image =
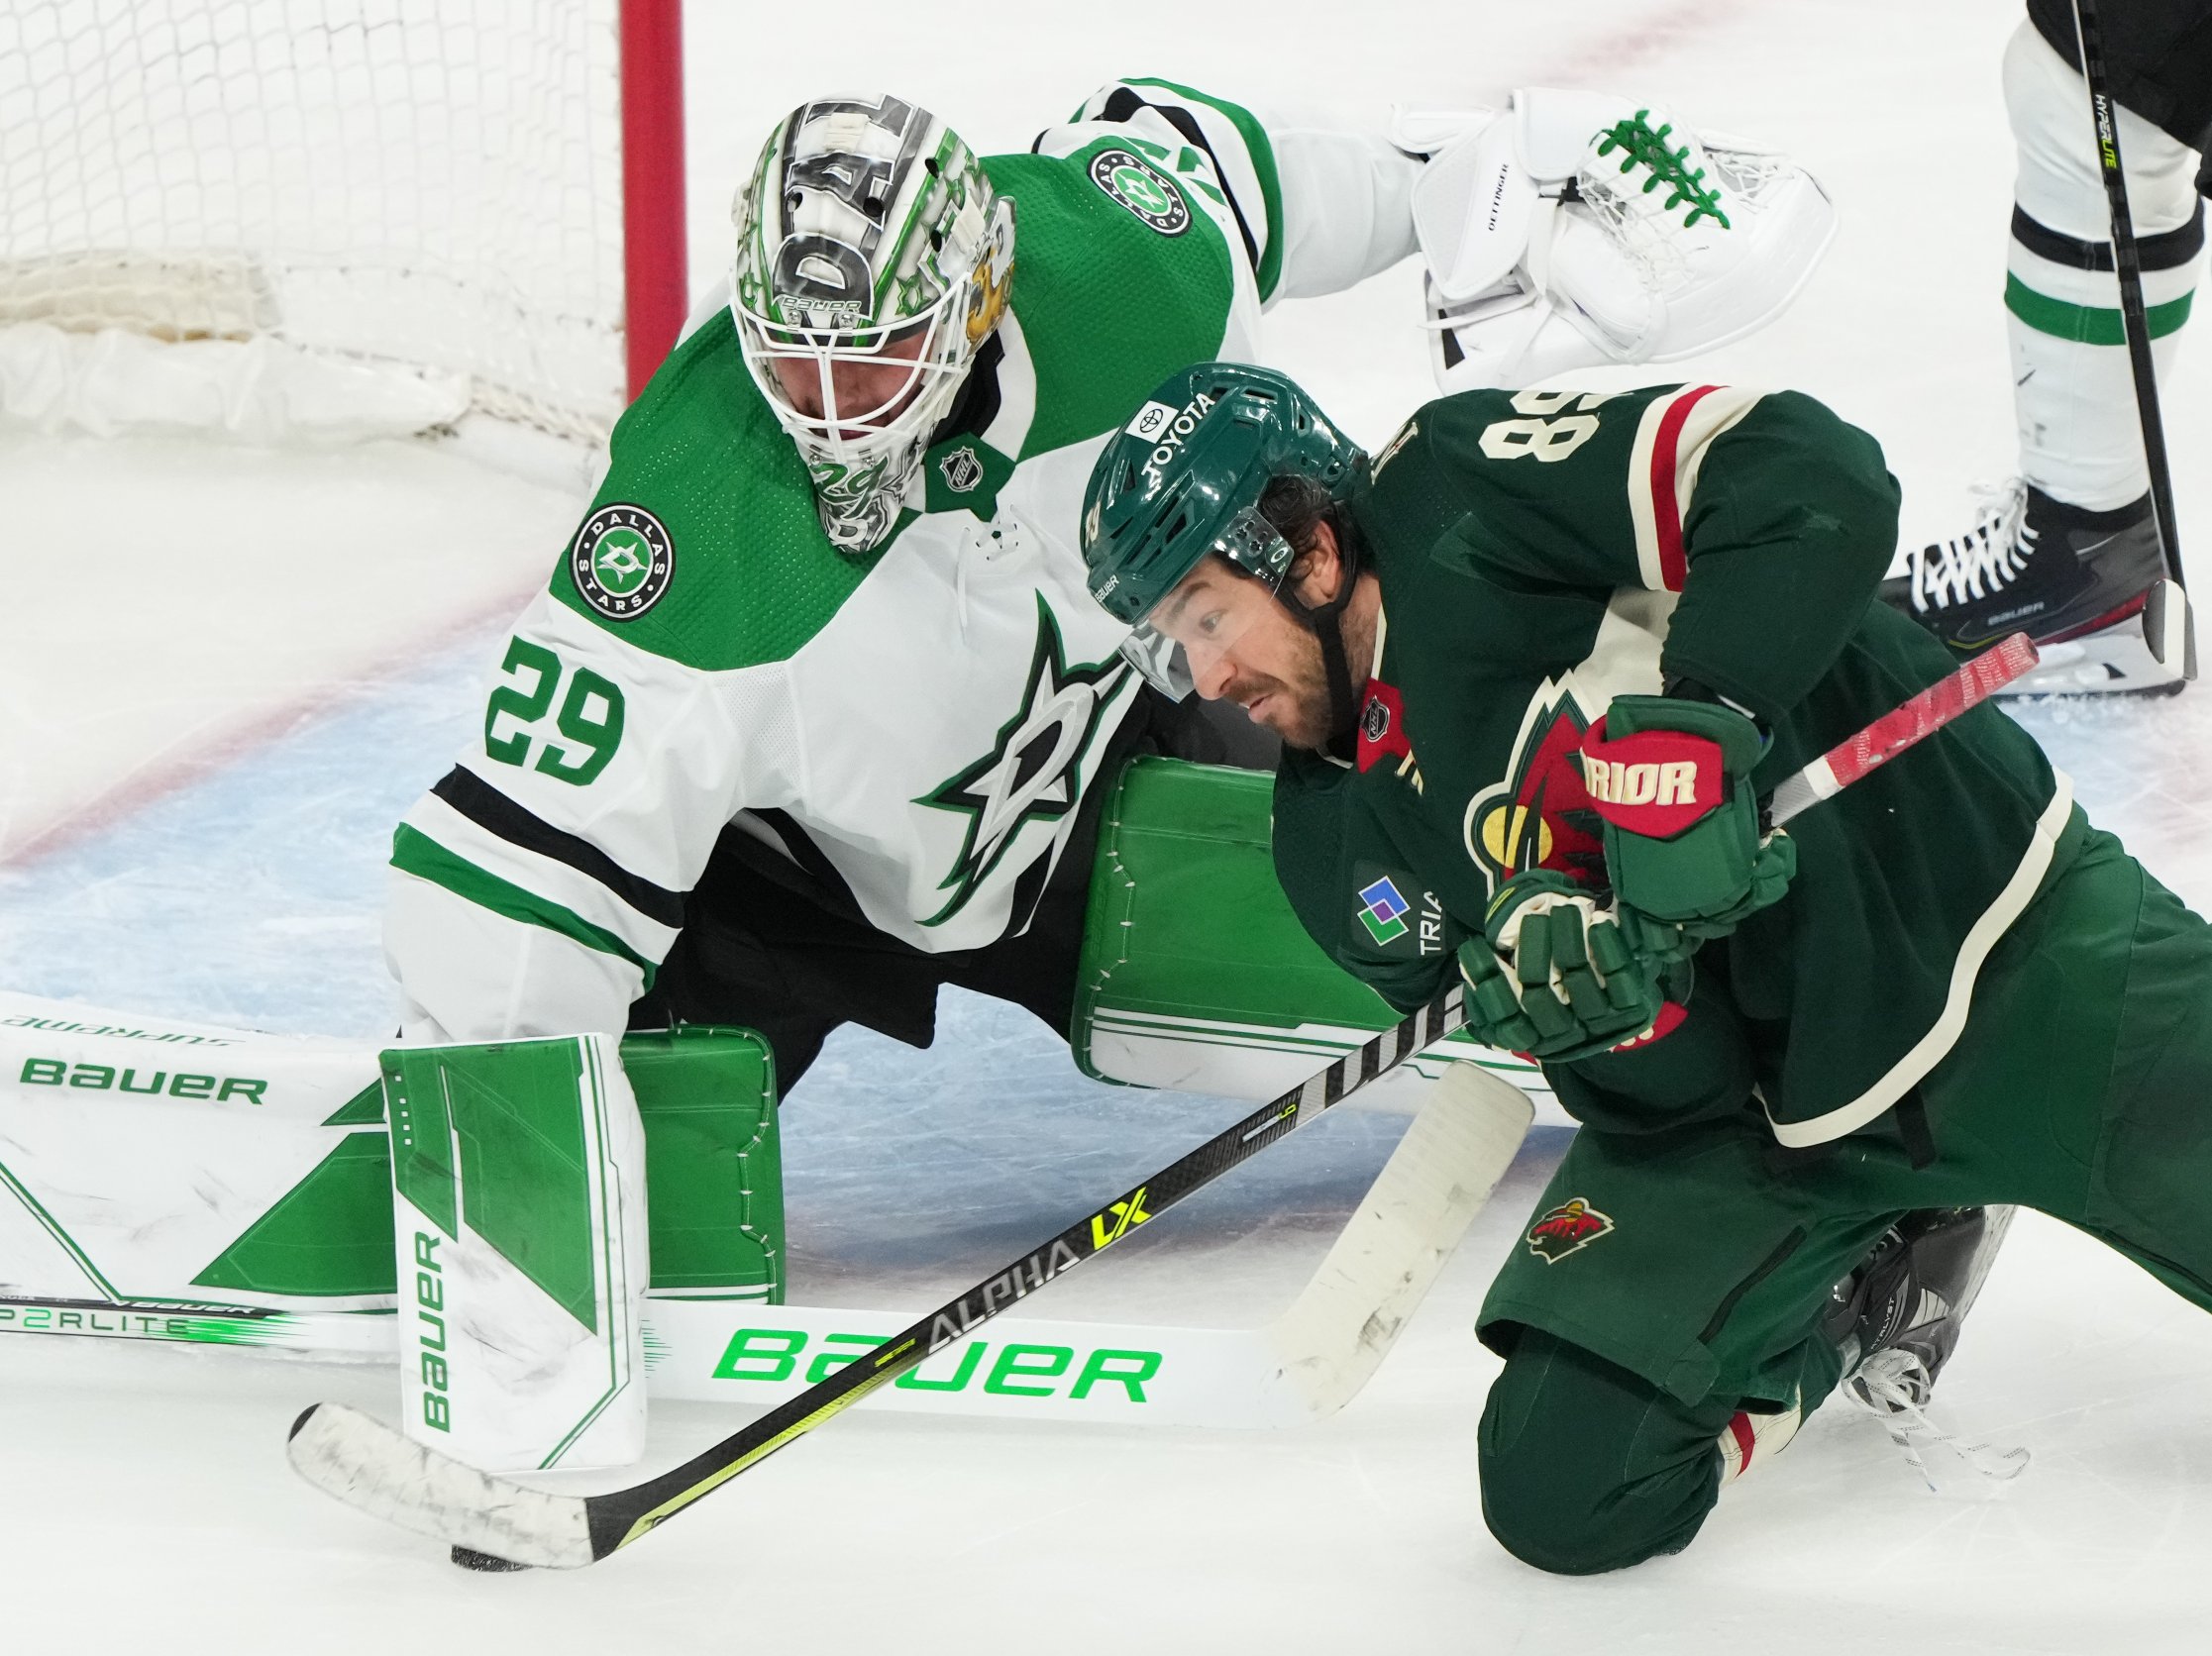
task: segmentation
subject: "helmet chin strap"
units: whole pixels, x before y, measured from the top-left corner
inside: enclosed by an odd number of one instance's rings
[[[1328,732],[1324,747],[1335,750],[1355,732],[1357,711],[1340,622],[1353,594],[1361,568],[1358,550],[1348,526],[1332,522],[1341,576],[1336,594],[1323,604],[1308,606],[1293,596],[1288,579],[1277,592],[1278,599],[1315,637],[1321,652],[1329,700]]]

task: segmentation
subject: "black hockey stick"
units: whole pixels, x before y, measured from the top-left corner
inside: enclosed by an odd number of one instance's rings
[[[2193,622],[2185,592],[2169,470],[2142,283],[2139,250],[2132,224],[2117,129],[2117,110],[2110,96],[2096,0],[2072,0],[2080,58],[2088,92],[2110,221],[2112,256],[2120,290],[2122,320],[2150,479],[2155,525],[2159,538],[2165,575],[2146,596],[2143,620],[2145,639],[2155,659],[2186,681],[2196,677]]]
[[[288,1456],[302,1476],[334,1496],[396,1524],[455,1543],[455,1561],[475,1568],[576,1567],[595,1562],[642,1535],[729,1480],[1105,1248],[1459,1027],[1465,1020],[1457,985],[1009,1266],[683,1465],[632,1488],[582,1498],[542,1493],[461,1465],[343,1405],[315,1404],[293,1425]]]
[[[313,1404],[294,1421],[288,1451],[294,1469],[324,1492],[377,1517],[453,1544],[455,1561],[473,1568],[580,1567],[604,1558],[1064,1273],[1463,1025],[1462,989],[1456,986],[1001,1272],[679,1467],[631,1488],[583,1497],[547,1493],[472,1469],[348,1406]],[[2015,635],[1830,750],[1775,788],[1771,816],[1780,822],[1831,796],[1938,730],[2037,665],[2037,653],[2025,635]]]

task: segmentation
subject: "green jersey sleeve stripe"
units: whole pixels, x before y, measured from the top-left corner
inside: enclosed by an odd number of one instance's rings
[[[1240,148],[1258,184],[1266,231],[1254,264],[1258,290],[1263,302],[1272,297],[1281,277],[1284,219],[1279,175],[1272,143],[1263,125],[1251,112],[1238,105],[1158,77],[1130,77],[1124,85],[1160,88],[1228,120],[1240,141]],[[1235,173],[1215,145],[1175,118],[1184,112],[1158,105],[1165,117],[1211,156],[1234,205],[1238,195]]]
[[[580,917],[573,911],[484,871],[404,822],[394,832],[391,867],[438,885],[460,897],[513,921],[553,931],[590,949],[628,961],[640,970],[649,990],[657,972],[657,965],[636,952],[615,934]]]
[[[2122,312],[2117,308],[2081,306],[2038,292],[2013,275],[2008,275],[2005,296],[2006,308],[2030,328],[2063,340],[2094,345],[2117,346],[2126,343]],[[2188,319],[2193,299],[2193,289],[2174,300],[2146,309],[2149,336],[2155,340],[2178,331]]]

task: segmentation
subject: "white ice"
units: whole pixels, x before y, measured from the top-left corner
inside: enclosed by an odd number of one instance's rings
[[[389,1409],[389,1376],[202,1353],[18,1338],[0,1346],[0,1581],[8,1651],[2198,1651],[2212,1598],[2212,1322],[2095,1244],[2032,1214],[2016,1226],[1937,1406],[1956,1431],[2034,1450],[2033,1470],[2000,1490],[1956,1472],[1932,1496],[1869,1419],[1825,1409],[1775,1465],[1729,1494],[1689,1552],[1606,1579],[1552,1580],[1512,1561],[1481,1525],[1473,1427],[1495,1365],[1469,1332],[1484,1283],[1516,1241],[1566,1133],[1541,1128],[1380,1375],[1339,1418],[1290,1434],[1082,1429],[900,1416],[843,1416],[634,1549],[579,1577],[474,1578],[294,1482],[280,1455],[284,1422],[318,1397]],[[574,524],[575,492],[415,446],[301,455],[0,436],[8,602],[0,615],[0,954],[9,987],[168,1015],[363,1037],[389,1026],[375,922],[388,826],[465,739],[500,630]],[[1973,480],[2003,476],[2012,448],[2000,293],[2010,163],[1995,64],[2020,9],[2006,0],[1586,0],[1574,7],[1244,0],[1203,7],[970,9],[865,0],[805,13],[695,0],[688,32],[691,275],[702,285],[723,261],[727,199],[772,118],[806,93],[887,84],[947,114],[984,150],[1017,147],[1113,73],[1153,72],[1267,103],[1378,119],[1393,99],[1434,109],[1533,82],[1621,89],[1793,150],[1835,188],[1843,224],[1826,267],[1778,327],[1683,373],[1809,389],[1879,435],[1905,487],[1908,538],[1954,531]],[[1093,1087],[1026,1014],[952,995],[929,1053],[847,1032],[791,1096],[786,1117],[795,1298],[919,1309],[956,1291],[1239,1113],[1225,1103]],[[1391,1146],[1394,1118],[1349,1115],[1301,1134],[1050,1293],[1052,1315],[1257,1324],[1288,1300]],[[2212,900],[2201,758],[2212,746],[2212,689],[2161,702],[2026,709],[2094,813],[2199,908]],[[1352,295],[1276,311],[1279,355],[1358,436],[1376,441],[1427,390],[1405,268]],[[2166,405],[2182,527],[2211,525],[2212,362],[2198,342]],[[680,1404],[657,1411],[653,1452],[664,1464],[733,1427],[732,1413]]]

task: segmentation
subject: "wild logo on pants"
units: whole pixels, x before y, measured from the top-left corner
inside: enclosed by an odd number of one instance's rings
[[[1527,1242],[1531,1252],[1548,1264],[1555,1263],[1615,1229],[1612,1218],[1591,1206],[1579,1196],[1542,1214],[1527,1235]]]

